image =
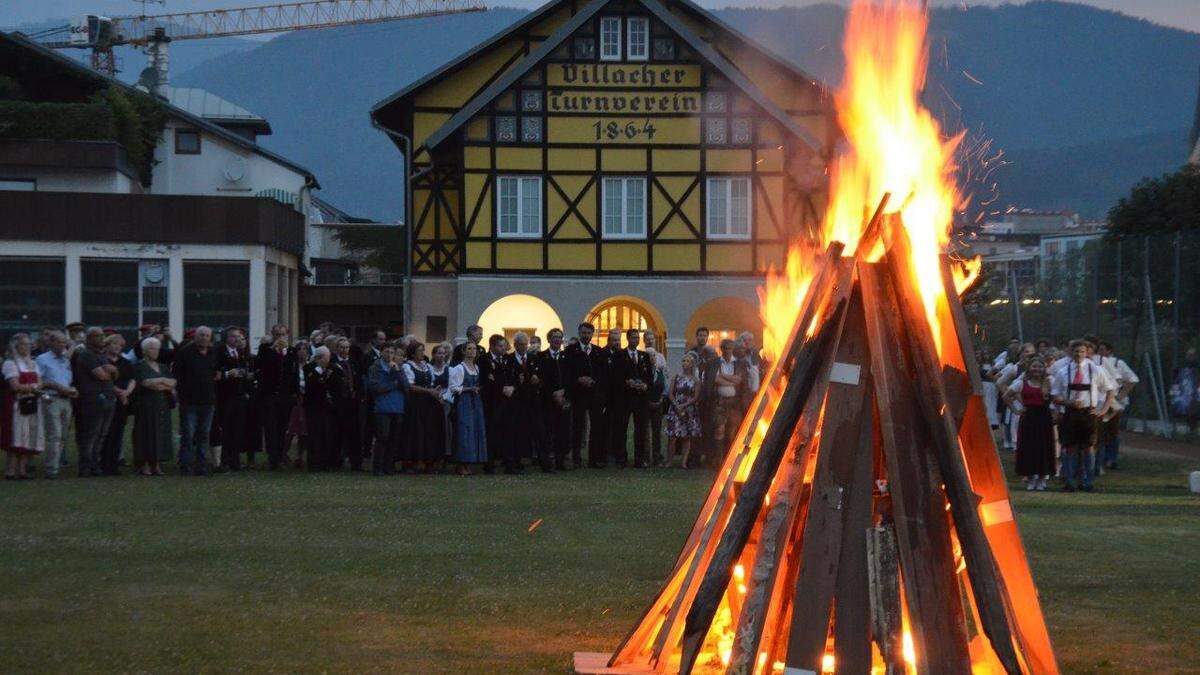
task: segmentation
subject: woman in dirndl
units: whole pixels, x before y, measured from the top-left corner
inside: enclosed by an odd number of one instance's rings
[[[402,457],[405,470],[418,473],[429,473],[445,456],[444,414],[440,401],[441,391],[434,382],[435,375],[425,356],[425,344],[415,339],[409,341],[406,348],[407,361],[402,367],[409,385],[405,410]]]
[[[1004,394],[1004,400],[1020,418],[1015,451],[1016,473],[1022,477],[1028,490],[1044,491],[1051,476],[1055,474],[1055,454],[1054,423],[1051,408],[1051,383],[1044,360],[1040,357],[1034,357],[1028,361],[1027,370],[1012,383]]]
[[[459,475],[470,475],[470,464],[484,464],[488,461],[486,429],[482,401],[480,394],[481,382],[478,367],[474,365],[480,349],[474,343],[466,342],[462,351],[463,362],[450,368],[448,389],[443,396],[453,401],[454,437],[454,460],[459,464],[455,472]]]
[[[4,423],[0,428],[0,445],[7,454],[5,480],[27,480],[33,477],[27,473],[28,462],[31,457],[44,451],[44,438],[40,400],[41,384],[38,369],[31,355],[31,341],[26,333],[17,333],[10,341],[6,359],[2,365],[2,374],[8,386],[4,393],[2,414]]]

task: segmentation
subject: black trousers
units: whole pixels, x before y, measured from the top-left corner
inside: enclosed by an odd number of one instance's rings
[[[494,466],[497,462],[502,463],[505,470],[514,470],[520,467],[520,458],[513,437],[515,431],[513,421],[513,409],[511,401],[504,401],[494,404],[485,410],[486,435],[488,446],[488,452],[489,464]],[[528,433],[528,430],[521,430],[521,433]]]
[[[295,402],[295,397],[283,394],[263,396],[260,400],[260,416],[262,423],[264,440],[270,468],[274,469],[280,466],[283,456],[286,433],[291,411]]]
[[[337,466],[341,466],[342,462],[348,459],[352,469],[362,469],[362,451],[360,431],[360,408],[358,399],[338,400],[335,404],[335,424],[338,447]]]
[[[336,459],[339,455],[340,447],[337,441],[337,433],[333,410],[325,407],[305,407],[305,416],[308,434],[306,453],[306,464],[309,472],[327,471],[336,467]]]
[[[610,427],[610,454],[614,462],[619,466],[624,466],[628,463],[627,436],[630,421],[632,417],[634,429],[634,460],[636,464],[647,464],[649,460],[646,445],[646,438],[648,427],[648,409],[645,400],[630,399],[620,404],[613,416],[614,425]]]
[[[560,408],[552,402],[547,402],[542,409],[542,439],[539,445],[541,463],[543,467],[554,466],[560,469],[564,468],[566,460],[571,453],[572,431],[572,408]],[[575,464],[581,463],[576,459]]]
[[[245,448],[247,436],[246,432],[249,408],[249,396],[240,395],[228,398],[218,403],[218,412],[220,419],[222,451],[220,465],[234,471],[240,470],[241,466],[240,454]]]
[[[376,415],[374,411],[374,396],[367,395],[360,399],[359,412],[359,438],[361,446],[361,457],[366,458],[372,456],[376,431]]]
[[[123,448],[126,424],[129,414],[129,407],[117,401],[114,408],[112,418],[102,443],[99,461],[101,473],[108,475],[115,475],[119,469],[119,463]]]
[[[595,398],[587,397],[572,402],[571,433],[571,449],[573,460],[576,466],[582,466],[582,448],[585,428],[588,434],[588,465],[595,467],[606,465],[608,451],[607,442],[606,411],[603,401]]]

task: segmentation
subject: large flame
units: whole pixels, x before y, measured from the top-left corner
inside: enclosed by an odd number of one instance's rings
[[[843,242],[847,254],[855,253],[868,218],[886,193],[892,195],[884,214],[898,214],[911,243],[911,264],[936,341],[940,341],[938,307],[945,294],[939,258],[949,242],[954,210],[961,199],[954,179],[956,169],[953,156],[962,135],[945,138],[937,122],[920,101],[927,69],[927,14],[916,0],[856,0],[848,14],[844,46],[846,71],[836,99],[839,123],[846,139],[831,165],[830,196],[821,233],[822,243]],[[783,312],[781,300],[806,289],[808,265],[790,260],[783,274],[769,274],[763,297],[764,346],[773,344],[772,335],[788,333],[796,312]],[[978,273],[978,261],[954,266],[957,288],[964,290]],[[878,259],[884,249],[883,240],[873,242],[873,250],[859,252],[868,260]],[[796,246],[791,253],[800,258],[811,249]]]

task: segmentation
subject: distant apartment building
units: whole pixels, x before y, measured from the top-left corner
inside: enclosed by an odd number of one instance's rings
[[[19,35],[0,33],[0,103],[6,123],[0,127],[0,335],[77,321],[110,327],[130,335],[143,323],[167,324],[177,336],[197,325],[246,327],[252,337],[265,335],[272,324],[283,323],[298,331],[326,319],[303,310],[308,282],[319,282],[314,270],[342,254],[321,233],[316,177],[306,168],[259,145],[258,137],[272,133],[269,123],[260,116],[199,88],[170,88],[165,100],[103,75]],[[375,302],[394,304],[400,293],[356,300],[353,289],[336,300],[358,307]],[[370,309],[359,313],[369,317],[380,313]]]
[[[1104,237],[1105,226],[1103,222],[1082,220],[1077,213],[1011,208],[992,215],[971,231],[965,240],[963,254],[981,257],[985,268],[1002,275],[1021,290],[1030,288],[1047,276],[1053,266],[1069,262],[1089,242]]]

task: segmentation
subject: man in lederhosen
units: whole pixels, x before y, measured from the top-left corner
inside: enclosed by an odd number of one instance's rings
[[[1085,341],[1077,340],[1070,344],[1071,361],[1059,370],[1053,381],[1052,395],[1056,403],[1064,408],[1059,427],[1059,438],[1062,450],[1064,490],[1070,492],[1078,488],[1086,492],[1093,491],[1094,450],[1099,422],[1109,411],[1118,387],[1106,370],[1088,358],[1089,346]]]

